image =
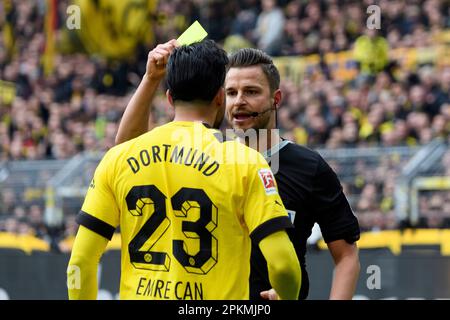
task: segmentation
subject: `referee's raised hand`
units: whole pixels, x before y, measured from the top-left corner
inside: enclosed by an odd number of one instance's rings
[[[178,45],[175,39],[173,39],[165,43],[157,45],[154,49],[149,52],[148,57],[146,68],[146,72],[145,76],[152,80],[161,80],[165,75],[166,69],[166,65],[169,57],[171,53]]]

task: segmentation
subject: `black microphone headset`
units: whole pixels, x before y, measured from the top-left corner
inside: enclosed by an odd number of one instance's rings
[[[260,112],[254,112],[250,113],[250,116],[253,117],[257,117],[269,111],[276,110],[276,105],[275,103],[272,107]]]

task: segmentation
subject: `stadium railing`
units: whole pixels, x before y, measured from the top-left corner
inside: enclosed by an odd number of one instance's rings
[[[0,188],[2,192],[7,189],[14,190],[18,202],[39,201],[45,206],[45,222],[50,226],[57,226],[62,224],[66,215],[76,214],[80,208],[87,189],[91,181],[95,169],[104,153],[81,153],[69,160],[15,161],[10,161],[0,165]],[[355,148],[341,149],[316,149],[335,170],[343,184],[352,183],[357,180],[361,170],[368,172],[372,170],[379,170],[381,165],[400,173],[395,188],[395,211],[399,220],[412,219],[413,224],[420,213],[417,202],[413,195],[423,189],[424,182],[416,177],[429,176],[431,171],[437,167],[443,153],[447,152],[447,147],[442,140],[435,140],[429,144],[421,147],[417,146]],[[353,208],[361,195],[356,192],[348,195],[351,204]],[[435,176],[440,174],[434,172]],[[371,182],[366,179],[366,183]]]
[[[43,204],[45,197],[45,188],[47,181],[63,168],[67,161],[67,160],[22,160],[18,161],[9,161],[5,162],[0,165],[0,190],[3,196],[5,192],[11,192],[13,195],[15,205],[26,205],[32,203],[36,203]],[[13,214],[13,212],[3,212],[6,214]],[[1,208],[4,210],[7,208]]]

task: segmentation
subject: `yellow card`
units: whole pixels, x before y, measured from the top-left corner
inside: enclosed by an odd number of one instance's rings
[[[177,41],[180,46],[183,45],[189,45],[195,42],[198,42],[203,40],[208,34],[201,25],[198,21],[196,21],[187,29],[183,33],[177,40]]]

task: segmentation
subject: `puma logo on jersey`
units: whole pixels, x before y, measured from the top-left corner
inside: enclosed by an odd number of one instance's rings
[[[277,188],[276,190],[275,180],[272,173],[270,169],[260,169],[258,172],[260,178],[262,182],[267,195],[277,194]]]

